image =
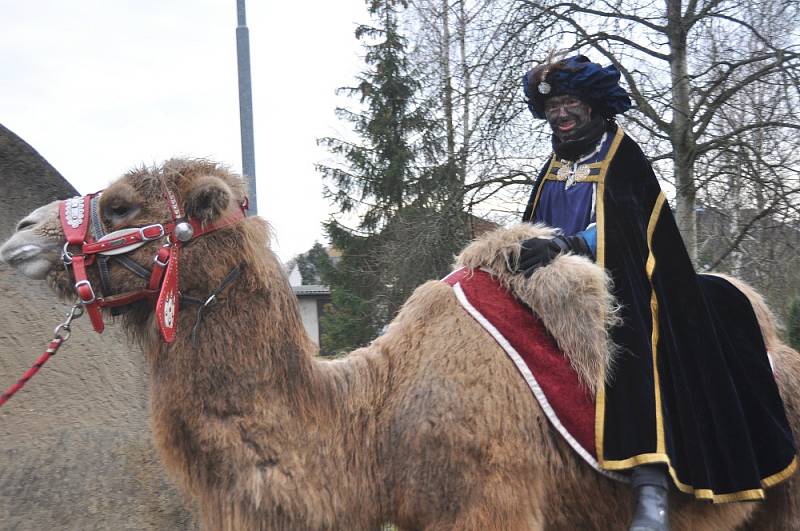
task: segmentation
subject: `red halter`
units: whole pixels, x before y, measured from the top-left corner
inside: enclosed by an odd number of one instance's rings
[[[60,203],[60,220],[66,239],[62,259],[68,271],[71,266],[75,282],[74,288],[81,302],[86,309],[96,332],[102,333],[104,326],[101,309],[123,306],[145,298],[156,299],[156,316],[160,331],[165,342],[174,341],[179,306],[178,273],[180,250],[184,244],[202,235],[230,226],[244,219],[247,206],[246,198],[236,212],[213,224],[202,225],[197,219],[186,218],[174,194],[162,179],[162,188],[172,216],[172,222],[122,229],[103,236],[95,241],[87,235],[90,224],[90,212],[93,198],[99,194],[90,194],[65,200]],[[87,276],[86,268],[94,262],[97,255],[118,255],[130,252],[148,242],[163,239],[167,240],[155,255],[147,287],[138,291],[133,291],[111,296],[98,296]],[[69,247],[80,247],[79,252],[69,253]]]

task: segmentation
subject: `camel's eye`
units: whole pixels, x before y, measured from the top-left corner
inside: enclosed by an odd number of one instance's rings
[[[112,227],[117,226],[133,218],[140,210],[138,206],[124,200],[113,199],[107,203],[103,209],[104,220]]]
[[[113,217],[124,217],[128,215],[130,211],[130,207],[127,205],[113,205],[110,210],[110,215]]]
[[[99,202],[99,206],[102,223],[109,229],[117,230],[125,227],[131,225],[135,217],[141,213],[143,203],[142,199],[135,189],[124,183],[119,183],[114,185],[102,193]]]

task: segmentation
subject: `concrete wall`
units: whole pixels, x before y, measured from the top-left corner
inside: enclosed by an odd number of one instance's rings
[[[317,299],[314,297],[300,297],[298,298],[301,317],[307,333],[314,341],[318,346],[320,343],[319,324]]]

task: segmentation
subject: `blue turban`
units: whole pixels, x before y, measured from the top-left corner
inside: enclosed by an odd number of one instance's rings
[[[541,65],[527,72],[523,77],[523,86],[529,109],[535,118],[544,119],[544,103],[547,98],[563,95],[574,96],[590,105],[594,113],[609,118],[627,111],[631,106],[631,101],[626,91],[619,85],[620,71],[613,65],[602,67],[582,55],[577,55],[549,64]]]

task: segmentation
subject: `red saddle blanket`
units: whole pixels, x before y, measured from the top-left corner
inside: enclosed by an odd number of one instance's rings
[[[554,427],[580,456],[595,469],[613,478],[622,480],[623,476],[601,469],[597,461],[595,439],[595,401],[585,386],[581,386],[576,373],[540,320],[533,314],[532,310],[511,295],[485,271],[462,268],[445,277],[443,281],[452,286],[457,298],[463,307],[496,341],[508,355]]]

